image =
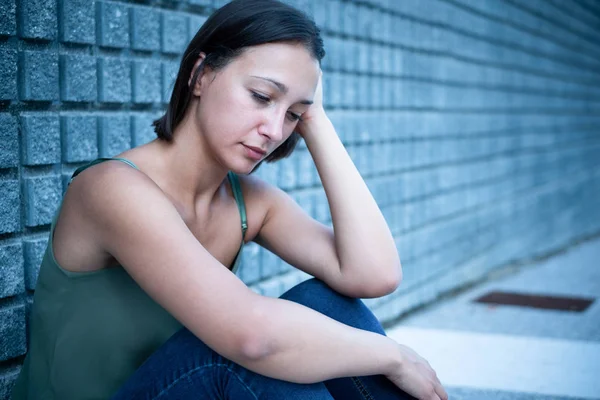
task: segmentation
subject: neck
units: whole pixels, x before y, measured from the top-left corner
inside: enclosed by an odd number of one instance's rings
[[[156,140],[150,144],[155,148],[159,162],[150,160],[157,167],[156,174],[161,188],[186,206],[196,207],[199,203],[209,205],[222,188],[222,184],[229,170],[221,164],[211,153],[198,129],[189,118],[184,118],[175,131],[171,142]]]

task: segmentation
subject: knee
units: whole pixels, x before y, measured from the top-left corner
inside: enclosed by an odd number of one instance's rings
[[[319,311],[325,308],[337,308],[342,307],[346,309],[356,308],[361,309],[366,306],[358,299],[348,297],[337,292],[322,281],[315,278],[312,278],[297,285],[280,297],[299,303]]]
[[[367,330],[381,334],[385,334],[378,320],[371,311],[360,299],[348,297],[337,292],[321,281],[317,279],[310,279],[294,287],[284,294],[281,298],[301,304],[345,324],[361,329]]]

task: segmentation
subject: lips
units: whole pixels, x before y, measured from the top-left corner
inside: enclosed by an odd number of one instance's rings
[[[261,149],[262,148],[246,145],[244,145],[244,146],[249,148],[254,151],[261,154],[262,156],[266,155],[267,152],[266,151]]]

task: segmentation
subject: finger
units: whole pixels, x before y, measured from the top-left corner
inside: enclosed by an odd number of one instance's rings
[[[448,395],[447,393],[441,384],[441,383],[438,382],[438,384],[435,384],[434,387],[436,393],[440,400],[448,400]]]

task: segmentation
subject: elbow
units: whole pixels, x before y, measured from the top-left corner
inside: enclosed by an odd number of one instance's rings
[[[381,275],[379,277],[376,281],[374,281],[361,297],[368,298],[376,298],[385,296],[395,292],[401,283],[403,278],[401,266],[399,262],[398,262],[397,266],[387,271]]]
[[[240,359],[246,362],[251,362],[253,363],[262,360],[268,356],[271,352],[268,344],[260,335],[255,332],[250,332],[245,334],[242,340],[238,350],[238,355]]]
[[[273,347],[273,341],[269,338],[271,337],[268,333],[268,329],[270,325],[269,320],[266,318],[267,314],[263,311],[261,306],[257,305],[249,312],[249,317],[241,335],[237,352],[240,359],[246,362],[254,363],[264,359],[274,352]]]

